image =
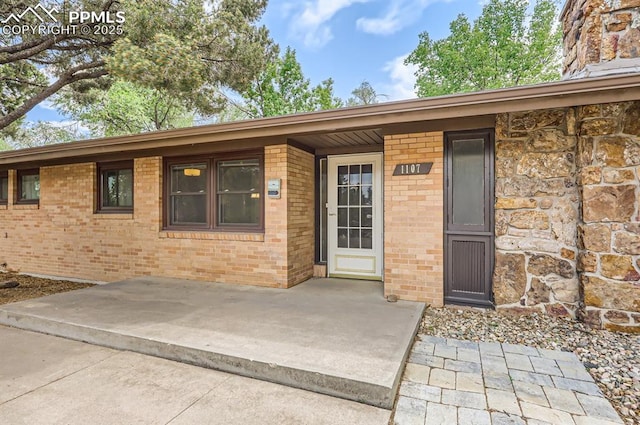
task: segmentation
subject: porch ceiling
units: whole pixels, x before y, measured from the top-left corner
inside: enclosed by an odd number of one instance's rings
[[[367,129],[361,130],[318,134],[297,136],[290,137],[289,140],[296,142],[314,149],[323,148],[340,148],[344,147],[382,145],[384,141],[384,137],[381,129]]]

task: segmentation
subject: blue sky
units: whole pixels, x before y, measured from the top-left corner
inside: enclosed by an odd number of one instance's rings
[[[288,45],[295,49],[304,74],[314,85],[329,77],[333,78],[336,95],[344,99],[348,98],[352,90],[364,80],[369,81],[379,94],[388,96],[382,100],[397,100],[415,97],[413,70],[403,64],[404,57],[417,46],[418,34],[426,30],[433,40],[448,36],[450,22],[460,13],[465,13],[472,21],[481,13],[481,0],[270,0],[262,22],[269,28],[272,38],[284,50]],[[33,109],[26,117],[31,121],[65,121],[63,117],[46,104]]]

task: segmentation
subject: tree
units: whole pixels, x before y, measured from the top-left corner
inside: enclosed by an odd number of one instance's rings
[[[556,22],[556,6],[552,0],[537,0],[531,15],[527,15],[528,0],[490,0],[484,7],[479,18],[471,24],[464,14],[459,15],[450,25],[450,36],[434,42],[426,31],[420,34],[418,47],[405,59],[405,63],[418,65],[416,87],[418,95],[424,97],[537,83],[559,79],[561,32]]]
[[[57,97],[55,103],[62,111],[89,128],[94,136],[112,136],[191,126],[194,121],[194,113],[189,110],[182,99],[174,97],[166,91],[145,87],[122,80],[116,80],[108,90],[91,89],[79,99],[77,94],[69,90],[64,90],[61,96]]]
[[[22,117],[35,106],[65,87],[80,95],[91,89],[105,89],[116,80],[104,76],[110,75],[149,88],[162,90],[185,103],[190,109],[205,113],[214,113],[224,103],[220,91],[224,86],[242,92],[275,52],[266,27],[256,25],[266,6],[267,0],[142,0],[121,2],[114,0],[67,0],[62,3],[50,0],[36,1],[9,0],[0,5],[0,16],[11,17],[21,25],[39,26],[40,22],[34,13],[25,13],[27,6],[37,7],[41,15],[51,12],[48,28],[75,28],[63,33],[32,31],[3,31],[0,36],[0,130]],[[87,22],[81,26],[71,20],[71,12],[108,13],[113,24]]]
[[[347,101],[347,106],[353,106],[374,104],[378,103],[378,97],[386,97],[386,95],[378,95],[376,91],[373,87],[368,81],[364,80],[362,83],[351,92],[352,96]]]
[[[252,118],[274,116],[313,111],[338,108],[342,106],[342,100],[335,96],[333,92],[333,80],[330,78],[312,88],[310,80],[304,77],[301,67],[296,58],[295,50],[288,47],[283,55],[269,63],[264,71],[260,73],[245,92],[241,93],[242,101],[235,103],[235,107],[242,111],[247,118]]]
[[[78,124],[74,122],[66,123],[54,123],[42,121],[32,123],[28,123],[17,127],[10,132],[2,132],[0,139],[0,151],[14,149],[29,148],[58,143],[65,143],[84,138]]]

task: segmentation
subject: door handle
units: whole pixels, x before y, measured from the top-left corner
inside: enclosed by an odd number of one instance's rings
[[[336,216],[336,213],[330,213],[327,215],[332,216]]]

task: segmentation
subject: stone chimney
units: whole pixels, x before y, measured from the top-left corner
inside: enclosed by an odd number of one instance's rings
[[[571,79],[615,74],[640,72],[640,0],[567,0],[560,17],[563,29],[563,79]]]

